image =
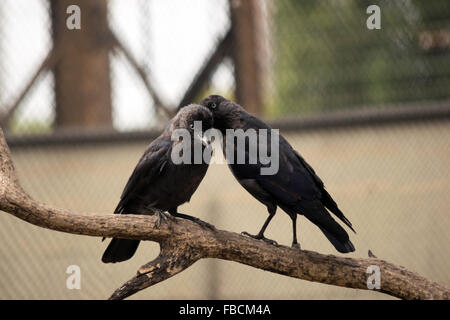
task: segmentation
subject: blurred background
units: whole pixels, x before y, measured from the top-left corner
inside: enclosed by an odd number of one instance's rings
[[[132,0],[0,0],[0,125],[6,132],[20,180],[26,191],[37,200],[81,212],[112,213],[128,178],[147,144],[158,134],[178,108],[212,93],[218,93],[236,101],[277,128],[315,169],[358,232],[350,236],[357,250],[350,257],[366,257],[369,249],[378,257],[406,267],[438,282],[450,285],[450,197],[450,3],[445,0],[400,0],[394,1],[326,0],[322,1],[272,0]],[[0,299],[104,299],[135,274],[138,267],[157,256],[158,244],[143,242],[133,260],[113,265],[102,264],[100,259],[107,243],[95,238],[60,233],[39,228],[4,213],[0,217]],[[235,263],[216,260],[202,260],[177,276],[132,296],[137,299],[384,299],[389,297],[373,292],[334,287],[281,276]],[[182,206],[180,211],[197,216],[225,230],[257,232],[267,217],[266,208],[248,194],[235,180],[225,165],[213,164],[190,203]],[[316,227],[300,216],[298,223],[298,235],[302,248],[325,253],[338,254]],[[285,245],[291,244],[291,221],[280,209],[265,235]],[[78,265],[81,270],[81,290],[69,290],[66,286],[68,265]],[[368,5],[377,4],[381,11],[381,29],[369,30],[366,25]],[[81,30],[68,30],[66,23],[71,14],[65,10],[74,3],[81,8]]]

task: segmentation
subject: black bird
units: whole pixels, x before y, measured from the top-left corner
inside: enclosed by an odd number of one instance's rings
[[[258,153],[256,164],[248,163],[251,143],[245,142],[245,164],[236,164],[236,156],[239,151],[237,144],[233,143],[235,157],[234,161],[227,160],[232,173],[243,187],[258,200],[267,206],[269,216],[257,235],[245,234],[254,238],[276,243],[275,241],[265,238],[264,233],[268,225],[275,214],[278,207],[282,208],[292,219],[293,229],[293,239],[292,246],[299,248],[296,232],[296,222],[297,214],[302,214],[319,228],[338,251],[344,253],[353,252],[355,249],[347,233],[331,216],[327,209],[354,231],[350,222],[344,215],[330,195],[325,189],[322,181],[307,162],[291,146],[283,137],[279,134],[279,154],[278,158],[279,168],[274,175],[261,175],[260,169],[269,166],[262,161]],[[218,95],[211,95],[199,103],[211,110],[214,116],[214,127],[222,132],[223,138],[223,150],[225,155],[226,144],[226,129],[241,129],[245,131],[249,129],[259,130],[266,129],[268,133],[267,140],[268,145],[267,149],[272,153],[276,150],[270,150],[270,138],[276,134],[267,124],[248,113],[239,105]],[[258,146],[265,141],[258,138]]]
[[[208,227],[212,226],[194,217],[177,212],[177,207],[190,200],[206,173],[209,165],[202,160],[200,164],[190,163],[175,164],[172,160],[171,153],[175,145],[182,141],[172,141],[172,134],[175,129],[187,129],[190,134],[192,147],[195,142],[204,144],[199,150],[203,151],[206,145],[202,132],[194,135],[194,121],[202,121],[202,131],[212,128],[213,114],[205,107],[198,105],[190,105],[182,108],[170,122],[160,136],[150,143],[130,177],[123,191],[115,212],[121,214],[158,214],[160,218],[177,217],[191,220]],[[106,263],[124,261],[130,259],[134,254],[139,244],[140,240],[119,239],[113,238],[103,255],[102,261]],[[162,211],[168,211],[171,216],[166,216]],[[193,156],[194,152],[190,152],[194,161]]]

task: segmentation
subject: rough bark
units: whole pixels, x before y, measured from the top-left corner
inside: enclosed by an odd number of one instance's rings
[[[30,223],[49,229],[76,234],[101,237],[115,237],[156,241],[160,244],[161,250],[160,255],[153,261],[141,267],[136,275],[113,293],[110,299],[123,299],[139,291],[171,277],[184,270],[200,259],[207,258],[215,258],[232,261],[268,271],[300,279],[351,288],[367,290],[367,268],[371,265],[379,266],[381,273],[381,287],[378,291],[403,299],[449,299],[450,290],[447,286],[436,283],[404,268],[376,258],[358,259],[327,255],[305,250],[299,250],[279,245],[276,246],[235,233],[221,230],[206,229],[191,221],[178,219],[174,222],[170,221],[159,221],[157,216],[81,214],[53,207],[34,200],[26,194],[19,184],[3,133],[0,128],[0,209]]]

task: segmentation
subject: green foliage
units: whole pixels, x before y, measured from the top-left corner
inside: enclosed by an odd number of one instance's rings
[[[449,97],[450,73],[450,55],[449,48],[435,52],[430,52],[419,46],[420,32],[450,27],[450,3],[446,0],[416,1],[388,1],[338,0],[314,1],[282,0],[275,1],[274,30],[274,51],[276,58],[274,69],[274,93],[272,98],[270,114],[284,114],[318,112],[328,110],[413,101],[445,99]],[[366,26],[367,15],[366,8],[372,4],[377,4],[381,9],[381,30],[369,30]]]
[[[18,135],[25,134],[37,134],[50,133],[52,128],[51,120],[45,121],[17,121],[16,117],[12,118],[9,124],[9,131],[13,133]]]

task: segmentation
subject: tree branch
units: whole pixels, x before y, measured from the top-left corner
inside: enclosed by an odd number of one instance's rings
[[[172,242],[165,242],[161,247],[161,251],[158,257],[154,260],[140,267],[136,275],[113,293],[110,299],[113,300],[121,300],[139,291],[165,280],[183,271],[200,259],[201,255],[195,249],[191,248],[187,250],[183,247]]]
[[[161,252],[157,258],[139,269],[137,275],[114,292],[110,299],[123,299],[137,292],[171,277],[184,270],[200,259],[207,258],[215,258],[232,261],[275,273],[306,280],[350,288],[369,290],[367,284],[367,268],[372,265],[379,266],[381,273],[381,287],[378,291],[403,299],[449,299],[450,290],[447,286],[436,283],[404,268],[376,258],[361,259],[345,258],[332,255],[325,255],[305,250],[298,250],[283,246],[276,246],[232,232],[204,228],[193,222],[181,219],[159,223],[158,216],[81,214],[57,208],[35,201],[25,193],[19,184],[3,133],[0,128],[0,209],[30,223],[49,229],[76,234],[101,237],[102,236],[156,241],[160,244]]]

